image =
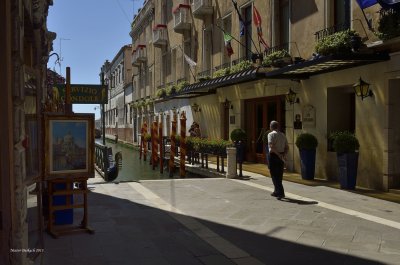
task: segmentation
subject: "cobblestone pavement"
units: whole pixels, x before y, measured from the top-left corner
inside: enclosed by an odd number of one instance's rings
[[[400,213],[398,204],[380,200],[349,192],[320,186],[312,187],[288,182],[284,182],[287,198],[280,200],[270,196],[272,188],[271,179],[252,173],[246,173],[250,180],[225,179],[221,178],[154,180],[113,184],[95,184],[97,179],[91,180],[89,200],[89,223],[95,230],[95,235],[83,234],[70,235],[54,239],[45,234],[45,253],[41,262],[46,265],[81,264],[89,265],[140,264],[213,264],[217,265],[234,264],[400,264]]]

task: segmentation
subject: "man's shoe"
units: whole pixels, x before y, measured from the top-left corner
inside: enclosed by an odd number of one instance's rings
[[[272,195],[270,196],[277,197],[278,197],[278,194],[275,192],[274,192],[270,194]]]
[[[285,194],[278,194],[275,196],[279,199],[285,198]]]

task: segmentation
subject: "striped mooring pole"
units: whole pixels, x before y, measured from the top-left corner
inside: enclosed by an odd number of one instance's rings
[[[142,157],[143,149],[142,151],[143,145],[143,140],[144,132],[143,134],[144,130],[143,126],[142,124],[141,131],[140,130],[141,134],[140,144],[139,153],[139,158],[141,161]]]
[[[163,138],[163,117],[161,113],[160,116],[158,129],[159,149],[159,159],[160,173],[163,173],[163,169],[164,153],[164,148],[163,143],[164,145]]]
[[[186,154],[186,144],[185,140],[186,136],[186,116],[184,110],[181,115],[180,122],[180,176],[181,178],[185,178],[186,176],[185,164]]]
[[[175,155],[176,145],[176,140],[177,122],[177,117],[175,111],[173,114],[173,117],[171,129],[171,145],[169,165],[169,177],[172,177],[174,172],[175,165],[174,164]]]
[[[143,160],[146,161],[147,157],[147,139],[146,141],[145,137],[147,133],[147,124],[148,123],[144,122],[143,127],[142,142],[143,140]]]

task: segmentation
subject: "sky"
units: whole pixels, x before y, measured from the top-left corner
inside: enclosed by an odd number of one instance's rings
[[[50,6],[47,24],[48,30],[56,33],[57,37],[53,42],[53,51],[61,56],[61,70],[59,64],[55,64],[56,56],[49,57],[48,67],[65,77],[65,69],[67,66],[71,68],[71,84],[100,84],[100,70],[105,60],[112,60],[122,46],[132,43],[129,35],[131,22],[133,18],[133,14],[137,14],[137,9],[142,7],[144,0],[53,0],[53,6]],[[73,104],[73,111],[77,113],[95,113],[95,118],[100,119],[100,112],[99,105],[89,104]]]

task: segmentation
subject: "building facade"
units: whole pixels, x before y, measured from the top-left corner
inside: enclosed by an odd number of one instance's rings
[[[44,160],[42,132],[43,104],[47,98],[46,82],[47,64],[53,41],[56,37],[55,33],[49,32],[46,24],[49,5],[53,5],[51,0],[6,0],[0,2],[0,56],[2,60],[0,67],[0,81],[2,85],[0,103],[2,129],[0,131],[0,224],[0,264],[31,264],[39,253],[30,253],[21,251],[24,249],[43,248],[43,233],[41,206],[41,181],[44,174],[42,161]]]
[[[395,113],[400,103],[397,99],[399,77],[399,38],[381,41],[376,35],[382,15],[380,3],[361,9],[356,0],[312,1],[243,0],[231,1],[207,0],[178,0],[170,1],[148,0],[134,18],[130,34],[132,38],[132,64],[137,74],[132,77],[135,89],[132,100],[133,112],[137,122],[134,128],[135,139],[139,139],[141,123],[159,120],[164,121],[164,134],[169,135],[171,117],[174,112],[186,112],[189,124],[195,120],[200,124],[203,137],[228,139],[231,130],[242,127],[249,134],[245,157],[249,161],[263,163],[265,159],[265,149],[259,134],[267,128],[271,120],[278,120],[289,140],[290,150],[287,162],[288,170],[300,172],[299,153],[294,143],[297,136],[303,132],[310,132],[318,137],[316,175],[320,178],[336,180],[338,175],[336,155],[330,147],[329,136],[332,132],[347,130],[355,133],[360,143],[358,185],[369,188],[386,190],[400,187],[400,169],[397,165],[400,158],[400,145],[397,139],[398,123]],[[361,37],[364,45],[347,56],[323,56],[316,54],[316,45],[319,40],[336,32],[344,32],[348,29],[356,31]],[[255,55],[262,53],[264,57],[285,49],[291,57],[289,66],[280,65],[276,66],[260,65]],[[370,83],[374,96],[361,99],[355,96],[353,85],[361,78]],[[297,93],[295,104],[288,103],[284,96],[290,91]],[[251,60],[252,69],[240,71],[247,60]],[[303,122],[301,127],[294,127],[295,116]],[[227,74],[226,68],[239,74]],[[254,15],[254,7],[260,15]]]
[[[106,61],[101,68],[101,71],[104,75],[105,82],[108,87],[108,104],[105,105],[105,112],[106,134],[116,137],[120,140],[133,143],[132,124],[132,114],[130,104],[129,104],[132,100],[132,95],[133,89],[132,82],[131,45],[124,45],[115,56],[112,62]]]

